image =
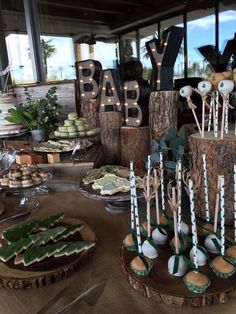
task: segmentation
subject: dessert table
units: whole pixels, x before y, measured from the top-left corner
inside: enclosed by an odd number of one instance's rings
[[[93,229],[98,239],[98,245],[95,253],[88,263],[71,276],[57,283],[51,284],[45,287],[25,290],[13,290],[0,288],[0,313],[13,314],[23,313],[26,314],[32,314],[37,313],[48,300],[69,284],[71,284],[70,288],[48,313],[54,313],[60,308],[74,299],[81,291],[104,278],[108,279],[107,284],[102,295],[95,306],[91,307],[84,303],[75,306],[69,313],[104,314],[116,313],[133,314],[141,314],[145,313],[152,314],[161,313],[170,314],[174,313],[179,314],[191,312],[205,314],[212,313],[217,314],[223,313],[232,314],[236,312],[236,299],[225,304],[213,305],[209,307],[196,308],[175,308],[146,298],[130,287],[121,271],[119,253],[122,240],[126,234],[128,229],[130,217],[130,213],[114,216],[103,210],[105,202],[89,199],[83,196],[76,188],[74,191],[56,191],[44,196],[40,196],[41,208],[30,215],[37,218],[53,214],[59,211],[64,211],[66,217],[78,218],[87,222]],[[3,200],[8,211],[12,210],[17,199],[13,197],[8,197]],[[0,225],[1,230],[14,223],[23,221],[19,219]]]

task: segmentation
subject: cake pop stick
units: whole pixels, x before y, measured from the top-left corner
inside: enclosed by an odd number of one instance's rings
[[[160,225],[160,217],[159,200],[159,196],[158,189],[159,191],[160,182],[159,178],[157,176],[157,170],[155,169],[153,170],[154,178],[154,189],[155,195],[156,211],[156,216],[157,224]]]
[[[200,134],[202,137],[202,131],[197,117],[195,111],[196,107],[193,103],[190,97],[191,97],[193,90],[191,86],[187,85],[187,86],[181,88],[180,91],[180,95],[183,97],[187,99],[188,107],[191,109],[196,123]]]
[[[196,221],[194,209],[194,198],[193,187],[193,183],[191,179],[188,180],[188,185],[190,201],[191,222],[192,224],[192,233],[193,251],[193,257],[195,268],[198,269],[198,261],[197,244],[198,243],[197,236]]]
[[[203,172],[204,184],[205,200],[205,207],[206,217],[206,221],[209,222],[210,220],[209,209],[208,192],[208,182],[207,178],[206,161],[206,155],[204,154],[202,155],[203,161]]]
[[[130,181],[131,187],[130,191],[131,199],[131,230],[134,230],[134,222],[135,218],[134,205],[134,194],[133,187],[131,183],[132,177],[134,176],[133,171],[133,161],[130,161]]]
[[[221,130],[221,139],[223,139],[224,130],[225,116],[225,111],[227,111],[226,107],[230,104],[228,104],[228,99],[229,95],[232,91],[234,88],[234,82],[230,80],[223,80],[219,82],[218,87],[219,92],[220,92],[223,99],[222,119]],[[227,127],[228,129],[228,126]]]
[[[169,181],[167,190],[168,196],[168,202],[173,213],[174,227],[174,236],[175,250],[176,254],[179,254],[180,245],[178,236],[177,219],[177,213],[178,203],[176,200],[176,188],[171,186],[171,181],[170,183]]]
[[[198,83],[198,89],[194,89],[194,91],[198,93],[201,96],[202,100],[202,138],[204,138],[205,126],[205,109],[206,105],[210,106],[207,103],[207,94],[211,91],[212,87],[212,84],[208,81],[203,81]]]
[[[228,134],[228,115],[229,109],[228,105],[226,105],[225,110],[225,123],[224,128],[225,134]]]
[[[218,125],[219,109],[219,93],[220,92],[216,91],[216,96],[215,111],[215,117],[214,132],[214,136],[217,137],[218,135]]]
[[[220,178],[220,196],[221,218],[221,255],[224,256],[225,254],[225,215],[224,198],[224,176],[221,175]]]
[[[138,246],[138,253],[141,254],[142,252],[141,235],[140,229],[139,216],[138,205],[136,189],[135,178],[134,172],[133,175],[131,179],[131,186],[133,190],[134,204],[135,218],[136,230],[136,234]]]
[[[182,204],[181,200],[182,196],[182,163],[180,159],[177,164],[177,179],[178,197],[179,201],[178,210],[178,233],[181,233],[181,229],[182,215],[181,209]]]
[[[165,199],[164,184],[164,172],[163,159],[163,155],[161,151],[160,153],[160,169],[161,185],[161,198],[162,210],[164,213],[166,209],[165,206]]]
[[[218,176],[217,187],[216,201],[215,205],[214,222],[214,233],[218,232],[217,231],[218,215],[219,210],[219,206],[220,194],[219,196],[220,190],[220,176]]]
[[[213,111],[213,100],[211,97],[210,105],[210,109],[208,119],[208,129],[207,129],[209,133],[211,130],[211,123]],[[213,119],[214,121],[214,118]]]

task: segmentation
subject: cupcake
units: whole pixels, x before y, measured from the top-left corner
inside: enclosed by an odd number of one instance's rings
[[[210,266],[218,278],[228,278],[234,274],[236,269],[235,268],[233,264],[231,263],[225,258],[221,256],[217,256],[210,262]]]
[[[144,257],[143,260],[140,256],[136,256],[131,262],[130,265],[131,269],[138,275],[142,276],[146,276],[148,275],[150,271],[152,266],[150,262],[145,259],[146,262],[144,262]]]
[[[127,248],[127,250],[131,251],[135,251],[136,249],[136,247],[133,239],[133,235],[130,233],[128,234],[127,234],[123,241],[123,245]]]
[[[195,293],[204,293],[210,284],[210,281],[208,277],[204,274],[196,270],[194,270],[189,272],[188,272],[183,279],[185,284],[188,288],[191,291]]]
[[[236,266],[236,245],[232,245],[234,246],[230,246],[226,251],[225,254],[230,261],[231,262],[235,265],[233,266]]]

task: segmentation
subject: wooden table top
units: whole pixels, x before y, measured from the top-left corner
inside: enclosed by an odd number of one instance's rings
[[[94,314],[109,314],[113,313],[136,314],[141,314],[145,313],[152,314],[173,314],[188,313],[191,311],[194,313],[205,314],[212,313],[217,314],[225,313],[230,314],[236,313],[236,299],[224,304],[197,309],[193,308],[176,308],[170,307],[162,303],[152,301],[144,297],[132,289],[121,272],[119,257],[120,247],[122,241],[127,232],[129,225],[130,214],[112,215],[104,210],[105,202],[86,198],[78,191],[54,192],[46,196],[39,196],[41,207],[37,212],[31,215],[36,218],[55,213],[58,211],[64,211],[67,217],[72,217],[79,218],[85,221],[92,227],[98,238],[98,246],[94,256],[87,264],[76,273],[70,277],[60,282],[41,288],[29,290],[9,290],[4,288],[0,288],[0,313],[9,314],[34,314],[52,297],[67,285],[71,283],[71,288],[54,306],[48,313],[53,313],[61,307],[74,299],[80,291],[93,284],[104,277],[108,279],[107,285],[102,295],[97,303],[94,307],[90,307],[86,304],[82,303],[71,310],[70,313]],[[13,197],[3,199],[8,211],[12,210],[13,206],[17,199]],[[6,225],[1,224],[0,229],[5,228]],[[22,221],[19,220],[14,223]]]

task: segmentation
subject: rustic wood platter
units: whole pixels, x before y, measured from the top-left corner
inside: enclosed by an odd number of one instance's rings
[[[122,271],[126,277],[131,287],[138,291],[146,297],[156,301],[161,301],[168,305],[178,307],[189,306],[200,307],[213,304],[225,303],[236,296],[236,274],[227,279],[221,279],[215,276],[209,265],[201,267],[201,270],[207,275],[211,282],[211,284],[207,289],[204,294],[199,294],[191,292],[185,285],[182,277],[176,277],[169,274],[167,268],[167,263],[169,258],[173,253],[167,244],[166,246],[161,246],[161,255],[154,260],[154,265],[148,276],[144,277],[136,275],[130,268],[130,261],[138,254],[135,252],[130,252],[122,246],[120,253],[120,259]]]
[[[5,263],[0,262],[0,286],[12,289],[28,289],[41,287],[61,280],[71,275],[75,272],[91,258],[95,250],[95,246],[87,250],[77,254],[55,258],[54,256],[26,267],[22,265],[15,265],[12,259]],[[71,224],[76,224],[83,223],[84,227],[78,232],[68,238],[67,241],[78,241],[80,240],[96,242],[97,240],[93,230],[84,222],[78,219],[72,218],[65,218],[57,225],[65,226]]]

